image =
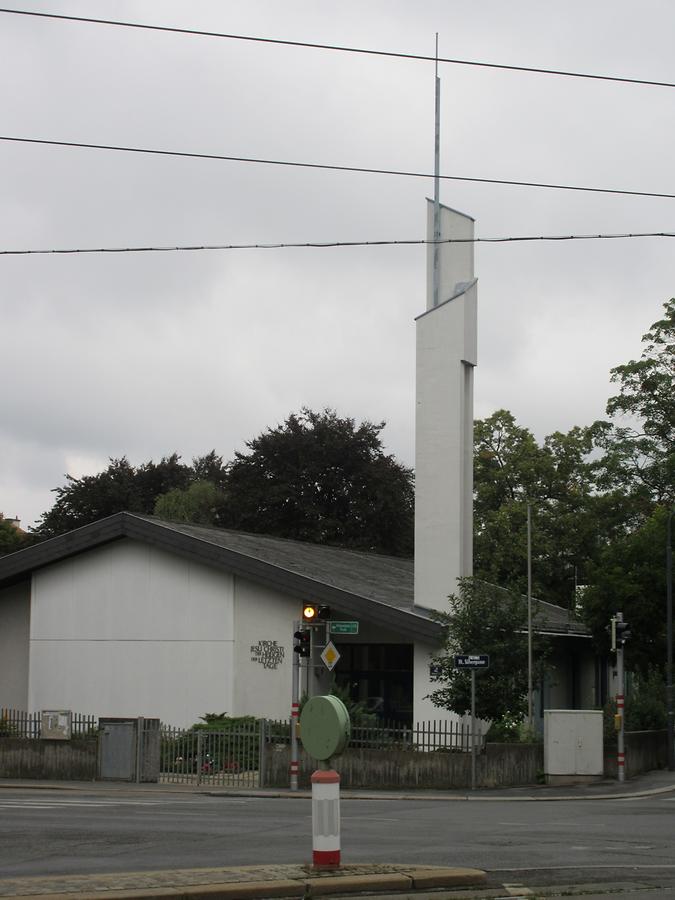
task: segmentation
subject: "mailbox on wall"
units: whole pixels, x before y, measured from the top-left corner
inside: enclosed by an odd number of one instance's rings
[[[70,740],[72,735],[72,711],[68,710],[41,710],[41,728],[40,735],[41,739],[56,740]]]

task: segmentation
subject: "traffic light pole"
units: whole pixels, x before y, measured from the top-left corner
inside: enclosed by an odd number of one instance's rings
[[[291,729],[290,756],[290,763],[289,767],[290,779],[290,791],[298,791],[299,756],[298,737],[297,733],[299,713],[300,675],[301,670],[300,665],[300,654],[293,652],[292,677]],[[294,634],[300,628],[300,623],[294,622]]]
[[[617,686],[617,693],[616,697],[617,709],[617,715],[620,716],[618,733],[617,738],[617,764],[618,782],[625,782],[625,718],[624,673],[624,645],[623,640],[619,638],[616,642]],[[618,624],[623,621],[623,615],[619,611],[615,616],[615,620]]]
[[[669,510],[667,521],[666,572],[666,599],[667,603],[666,612],[667,653],[666,664],[666,696],[667,718],[667,764],[670,771],[675,771],[675,714],[673,704],[673,609],[672,586],[673,581],[672,562],[672,522],[675,506]]]

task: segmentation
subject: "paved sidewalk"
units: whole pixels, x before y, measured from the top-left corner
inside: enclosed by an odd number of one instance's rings
[[[0,898],[32,897],[86,900],[84,898],[153,898],[190,898],[223,898],[227,900],[247,900],[251,898],[310,898],[339,894],[382,892],[407,895],[418,891],[485,885],[486,874],[474,869],[425,866],[380,864],[376,865],[345,865],[336,870],[318,871],[304,865],[281,865],[173,870],[98,875],[0,879]]]
[[[463,789],[391,791],[387,790],[341,790],[342,799],[383,800],[469,801],[536,801],[598,799],[619,799],[675,792],[675,773],[664,769],[641,774],[623,783],[613,780],[604,780],[588,784],[558,785],[532,785],[512,788],[467,790]],[[104,793],[118,793],[122,792],[145,793],[206,794],[212,796],[241,796],[298,799],[310,799],[310,790],[292,792],[288,789],[230,789],[209,785],[166,783],[141,783],[94,781],[50,781],[0,778],[0,789],[13,789],[57,790]]]

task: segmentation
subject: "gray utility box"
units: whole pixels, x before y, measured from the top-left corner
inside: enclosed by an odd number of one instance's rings
[[[158,719],[133,718],[99,718],[99,778],[103,780],[146,782],[157,782],[159,777],[160,735],[160,723]]]
[[[544,767],[547,783],[569,783],[599,780],[603,775],[603,713],[599,710],[544,710]]]

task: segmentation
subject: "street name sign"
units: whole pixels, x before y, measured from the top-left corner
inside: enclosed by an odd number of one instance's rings
[[[487,669],[489,666],[489,655],[473,655],[463,654],[463,655],[454,655],[454,667],[461,669]]]
[[[330,634],[350,634],[355,635],[359,633],[359,621],[330,621]]]

